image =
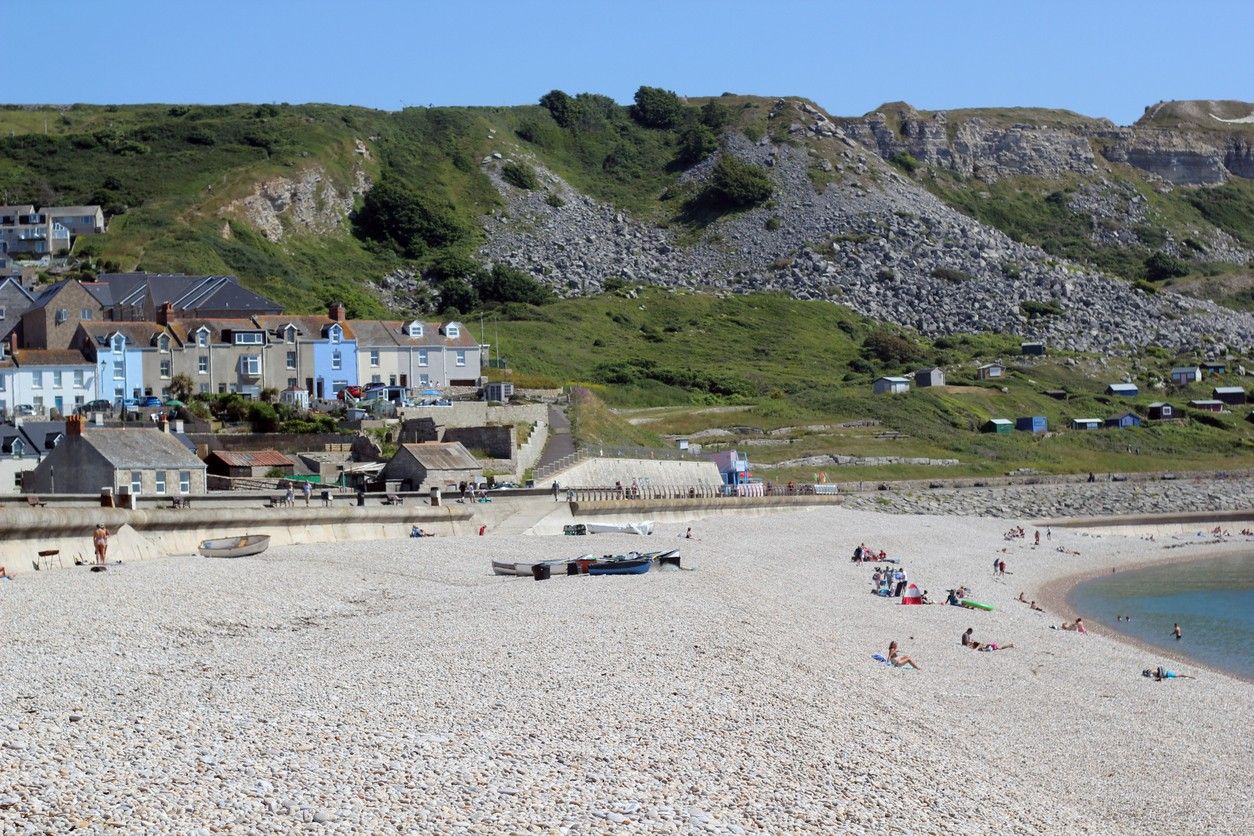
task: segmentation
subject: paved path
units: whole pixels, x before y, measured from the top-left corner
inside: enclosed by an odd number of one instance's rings
[[[563,409],[556,405],[550,405],[548,413],[549,429],[549,435],[535,468],[541,468],[575,452],[575,446],[570,431],[570,423]]]

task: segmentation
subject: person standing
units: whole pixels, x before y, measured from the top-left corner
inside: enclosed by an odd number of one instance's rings
[[[999,576],[1004,577],[1006,570],[1006,564],[1003,558],[1002,560],[999,561],[998,572]]]
[[[894,578],[896,582],[895,589],[893,593],[893,597],[901,597],[907,585],[907,575],[904,569],[898,569],[895,573]]]
[[[302,492],[307,507],[309,507],[313,490],[312,489],[312,484],[308,481],[304,481],[302,484]]]
[[[1174,638],[1178,641],[1182,639],[1182,630],[1179,623],[1175,623],[1173,631]]]
[[[558,482],[555,479],[552,483],[552,495],[555,502],[558,502],[559,486]]]
[[[995,578],[998,574],[1000,559],[996,556],[993,561],[993,575]]]
[[[93,542],[97,565],[104,565],[106,562],[106,556],[108,545],[109,533],[103,522],[98,524],[93,533]]]

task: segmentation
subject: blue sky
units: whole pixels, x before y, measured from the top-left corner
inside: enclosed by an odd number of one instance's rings
[[[181,0],[67,0],[54,4],[0,0],[0,40],[7,41],[15,69],[26,46],[35,51],[29,72],[11,73],[0,94],[7,103],[264,102],[333,102],[389,109],[422,104],[529,104],[551,88],[605,93],[626,102],[640,84],[663,86],[687,95],[738,93],[806,96],[837,115],[861,114],[886,101],[905,100],[922,109],[1022,105],[1062,107],[1127,123],[1139,117],[1144,107],[1165,98],[1254,99],[1254,80],[1248,44],[1254,25],[1252,0],[1161,2],[985,0],[848,2],[645,0],[613,3],[594,0],[425,2],[421,0],[217,0],[208,4]]]

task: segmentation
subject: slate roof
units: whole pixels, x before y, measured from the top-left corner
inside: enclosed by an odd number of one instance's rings
[[[461,442],[422,442],[404,444],[400,446],[409,453],[428,470],[478,470],[480,465]]]
[[[218,459],[230,467],[275,467],[294,466],[295,462],[287,456],[275,450],[235,451],[218,450],[210,453],[209,457]]]
[[[66,429],[66,421],[34,421],[24,420],[20,428],[35,448],[43,452],[53,449],[57,441],[64,438]]]
[[[195,333],[203,327],[210,329],[210,342],[218,342],[222,340],[224,332],[248,331],[253,332],[266,330],[251,317],[223,318],[182,317],[168,321],[169,327],[180,341],[187,344],[196,343]]]
[[[158,307],[166,302],[172,303],[176,312],[192,312],[204,308],[215,310],[236,310],[243,314],[279,313],[283,308],[280,304],[240,286],[236,277],[220,275],[212,276],[194,276],[182,274],[132,272],[101,274],[98,280],[111,286],[112,304],[134,306],[141,306],[150,292],[154,303]]]
[[[102,208],[99,205],[82,206],[64,206],[42,207],[40,212],[50,215],[93,215]]]
[[[289,324],[295,325],[300,335],[310,339],[324,339],[324,330],[336,321],[325,315],[260,315],[252,317],[261,328],[273,334],[277,334]],[[352,325],[349,321],[343,321],[339,323],[343,328],[345,340],[355,340],[355,334]]]
[[[81,435],[81,442],[91,446],[116,469],[204,469],[205,465],[174,436],[156,429],[91,428]]]
[[[147,347],[155,345],[155,338],[168,329],[156,323],[140,321],[105,321],[80,322],[80,327],[89,338],[98,345],[107,346],[110,338],[116,333],[122,333],[131,346]]]

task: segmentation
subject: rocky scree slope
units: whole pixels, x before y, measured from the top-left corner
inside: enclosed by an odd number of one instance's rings
[[[520,267],[568,296],[594,292],[611,278],[685,288],[742,292],[776,290],[801,298],[834,300],[863,314],[916,329],[929,336],[984,331],[1016,334],[1074,350],[1121,352],[1157,345],[1174,350],[1202,349],[1208,355],[1247,351],[1254,343],[1254,317],[1173,293],[1147,294],[1083,266],[1063,261],[960,213],[885,162],[877,145],[869,148],[810,103],[780,99],[773,105],[769,118],[779,128],[755,141],[736,131],[724,134],[722,152],[767,169],[776,191],[768,204],[722,218],[707,228],[695,243],[687,243],[682,232],[645,223],[575,191],[519,144],[507,145],[480,164],[500,191],[505,207],[485,218],[482,258]],[[501,179],[500,168],[510,159],[524,159],[537,168],[554,200],[540,190],[519,190]],[[709,176],[715,157],[688,170],[683,179],[699,184]],[[1030,316],[1021,305],[1032,302],[1058,306],[1059,314]],[[1083,159],[1081,147],[1068,139],[1062,160]],[[1030,159],[1057,160],[1041,151]]]

